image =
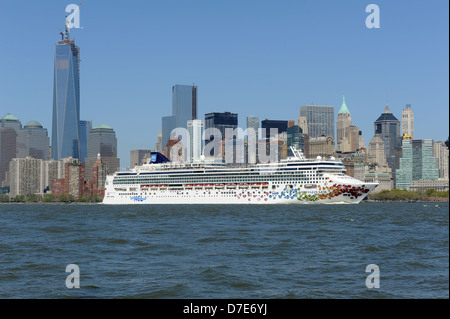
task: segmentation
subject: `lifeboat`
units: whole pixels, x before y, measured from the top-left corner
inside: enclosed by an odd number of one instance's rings
[[[193,187],[193,185],[185,185],[185,188],[188,189],[192,189]]]
[[[219,184],[215,186],[218,190],[219,189],[224,188],[224,184]]]
[[[203,187],[203,185],[201,184],[197,184],[196,183],[195,188],[199,189]]]
[[[204,186],[208,189],[214,188],[213,187],[213,185],[211,184],[207,184]]]
[[[227,188],[232,189],[236,188],[236,184],[227,184]]]
[[[247,188],[250,186],[247,184],[239,184],[239,188]]]

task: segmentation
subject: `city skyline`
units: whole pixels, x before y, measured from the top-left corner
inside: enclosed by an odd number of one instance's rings
[[[93,125],[108,123],[117,133],[119,158],[125,159],[122,167],[126,167],[130,150],[154,147],[161,124],[161,118],[171,112],[171,86],[178,84],[199,86],[201,92],[198,98],[198,119],[203,120],[206,113],[227,111],[239,114],[239,123],[245,123],[246,116],[255,115],[261,120],[296,120],[300,113],[300,105],[334,105],[336,118],[343,94],[352,113],[352,122],[361,129],[366,142],[373,137],[373,123],[387,104],[398,120],[406,104],[411,104],[415,117],[414,130],[416,139],[446,140],[448,135],[448,3],[441,1],[439,7],[428,7],[417,3],[377,1],[381,14],[381,29],[367,29],[365,25],[365,4],[354,1],[342,4],[325,1],[310,4],[287,1],[281,5],[274,2],[250,2],[243,4],[231,1],[211,3],[198,1],[189,5],[179,2],[174,8],[168,4],[140,4],[141,9],[123,6],[115,7],[102,3],[84,2],[81,8],[81,29],[71,29],[71,36],[81,49],[81,119],[93,120]],[[0,36],[9,46],[0,52],[0,115],[11,113],[24,123],[35,119],[51,132],[52,85],[54,45],[59,39],[58,31],[63,28],[64,7],[70,3],[29,3],[25,7],[19,3],[6,3],[0,14]],[[197,20],[182,31],[177,28],[185,22],[183,12],[194,14]],[[18,33],[28,34],[28,24],[38,25],[29,41],[21,41]],[[193,40],[184,36],[193,32],[196,36]],[[23,54],[32,49],[33,55]],[[174,15],[167,19],[172,9]]]

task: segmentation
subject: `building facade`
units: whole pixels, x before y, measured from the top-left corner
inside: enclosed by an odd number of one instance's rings
[[[69,32],[66,24],[66,31],[62,40],[57,43],[55,49],[54,72],[53,105],[52,134],[52,158],[56,160],[70,156],[74,158],[80,158],[80,93],[80,50],[75,44],[74,40],[69,39]]]
[[[405,108],[402,110],[401,125],[401,135],[403,136],[406,134],[408,137],[413,138],[414,136],[414,115],[410,104],[407,104]]]
[[[334,106],[305,105],[300,107],[300,115],[306,118],[308,129],[307,133],[304,134],[308,134],[310,138],[315,138],[319,137],[323,135],[332,137],[335,142],[335,129],[334,110]]]
[[[396,184],[396,188],[410,190],[411,184],[414,181],[435,181],[439,179],[438,161],[433,155],[433,143],[431,139],[414,140],[410,139],[404,139],[402,142],[402,158],[400,158],[400,167],[396,172],[397,179]]]

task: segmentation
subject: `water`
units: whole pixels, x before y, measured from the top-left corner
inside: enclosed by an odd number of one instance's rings
[[[366,202],[358,205],[244,205],[190,206],[186,205],[164,206],[112,206],[92,204],[0,204],[0,298],[284,298],[449,298],[449,203],[374,203]],[[66,267],[75,263],[80,269],[80,288],[67,289],[66,284]],[[366,288],[366,267],[369,263],[379,266],[380,288]]]

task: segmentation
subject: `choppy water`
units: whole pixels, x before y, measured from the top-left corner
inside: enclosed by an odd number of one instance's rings
[[[0,204],[0,298],[449,298],[449,203],[365,203],[357,205],[285,205],[149,206],[121,206],[60,204]],[[67,289],[66,284],[66,267],[69,263],[78,265],[80,272],[80,288]],[[370,264],[377,264],[380,270],[380,288],[366,288],[366,266]]]

